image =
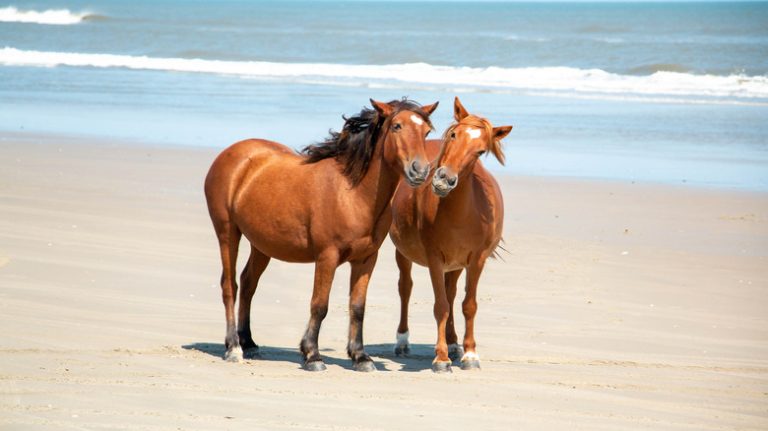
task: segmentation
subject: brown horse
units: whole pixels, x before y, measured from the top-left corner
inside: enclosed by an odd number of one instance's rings
[[[461,369],[480,368],[474,336],[474,320],[477,308],[476,297],[478,281],[487,258],[493,254],[501,239],[503,223],[503,200],[498,184],[478,159],[480,155],[490,151],[503,165],[504,159],[500,141],[511,131],[512,126],[493,127],[487,119],[468,114],[457,97],[454,106],[455,121],[444,134],[442,149],[439,141],[427,141],[427,152],[430,159],[437,157],[437,168],[432,177],[432,190],[398,187],[392,202],[393,221],[389,234],[397,248],[396,259],[400,271],[399,290],[401,301],[401,316],[398,328],[396,354],[408,354],[408,305],[413,283],[411,277],[412,262],[428,267],[435,297],[434,312],[438,330],[433,372],[451,372],[451,359],[457,359],[461,354],[454,325],[453,304],[457,289],[457,282],[462,270],[466,269],[466,294],[462,306],[466,324]]]
[[[402,175],[410,186],[415,187],[425,182],[430,169],[424,151],[426,136],[432,128],[429,117],[438,104],[421,107],[413,101],[404,100],[384,103],[371,100],[374,109],[365,108],[357,115],[346,119],[341,133],[332,132],[325,142],[305,147],[299,155],[279,143],[255,139],[238,142],[223,151],[213,163],[205,181],[205,192],[210,215],[219,241],[222,265],[221,287],[226,317],[225,360],[236,362],[242,360],[244,348],[249,355],[259,352],[250,332],[250,305],[259,280],[271,258],[292,262],[315,262],[314,284],[308,326],[300,344],[305,370],[318,371],[326,369],[317,349],[320,325],[327,313],[331,285],[337,267],[346,262],[351,264],[348,353],[357,371],[371,371],[376,368],[364,350],[362,333],[367,287],[381,245],[391,223],[391,199]],[[233,312],[238,288],[235,280],[237,251],[242,234],[251,244],[250,257],[242,273],[237,324]]]

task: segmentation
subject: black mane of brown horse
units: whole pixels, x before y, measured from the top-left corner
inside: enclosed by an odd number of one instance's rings
[[[329,158],[334,158],[344,165],[343,173],[349,178],[353,185],[357,185],[367,172],[383,125],[386,119],[375,110],[365,107],[357,114],[350,117],[342,116],[345,122],[341,132],[329,131],[329,135],[324,141],[304,147],[300,153],[306,156],[305,163],[311,164]],[[410,111],[418,115],[432,128],[429,116],[417,102],[404,98],[400,100],[394,100],[387,103],[393,110],[392,116],[402,111]]]

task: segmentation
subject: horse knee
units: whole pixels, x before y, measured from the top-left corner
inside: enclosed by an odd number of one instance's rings
[[[477,310],[477,303],[475,299],[473,298],[466,298],[462,303],[462,310],[464,315],[467,316],[474,316]]]
[[[234,281],[227,277],[223,276],[221,283],[222,295],[222,299],[225,305],[230,303],[234,303],[234,300],[238,290],[238,286]]]
[[[439,301],[434,303],[433,311],[435,319],[439,321],[446,320],[448,319],[449,310],[448,309],[447,301]]]

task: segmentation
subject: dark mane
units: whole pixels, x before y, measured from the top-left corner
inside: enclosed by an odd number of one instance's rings
[[[375,147],[387,118],[380,115],[376,110],[365,107],[357,114],[350,117],[342,116],[345,122],[341,132],[329,131],[329,135],[324,141],[306,146],[299,152],[307,157],[303,162],[309,164],[329,158],[333,158],[343,165],[343,174],[348,177],[353,186],[357,185],[363,178],[367,172],[374,153]],[[394,109],[391,117],[404,110],[411,111],[425,120],[430,127],[432,126],[428,115],[417,102],[404,98],[400,100],[394,100],[387,103]]]

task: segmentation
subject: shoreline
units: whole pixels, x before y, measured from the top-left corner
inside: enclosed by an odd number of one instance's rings
[[[221,146],[214,146],[134,139],[123,137],[109,137],[98,135],[82,135],[67,133],[55,133],[0,130],[0,143],[24,141],[33,143],[37,145],[73,145],[101,147],[109,148],[114,147],[138,147],[150,150],[173,150],[199,152],[209,152],[214,155],[211,159],[229,145],[234,144],[237,140]],[[700,182],[649,180],[643,180],[608,177],[526,173],[512,171],[511,167],[500,166],[496,161],[488,157],[483,160],[486,168],[490,170],[495,176],[513,178],[524,178],[568,182],[603,183],[611,183],[666,188],[676,188],[692,190],[710,190],[716,192],[724,192],[743,193],[759,195],[768,194],[768,183],[764,186],[754,185],[748,186],[744,185],[706,184]],[[257,138],[274,139],[269,137],[246,136],[241,139],[253,139]],[[506,151],[514,151],[509,148],[513,145],[507,145]]]
[[[401,359],[392,354],[398,317],[397,272],[390,240],[384,242],[368,291],[364,342],[379,371],[372,374],[354,373],[346,356],[348,264],[337,271],[319,343],[329,371],[317,374],[301,371],[297,346],[307,321],[314,267],[273,261],[265,273],[253,302],[252,327],[263,357],[238,364],[223,363],[224,314],[220,295],[218,250],[203,199],[202,180],[218,148],[139,145],[130,142],[31,135],[0,137],[0,259],[0,425],[14,428],[165,429],[258,428],[281,429],[369,429],[459,427],[507,429],[764,429],[768,424],[765,408],[768,377],[768,193],[526,176],[497,176],[505,197],[504,259],[489,261],[480,283],[476,329],[482,371],[435,375],[430,370],[434,337],[433,302],[426,269],[414,266],[410,321],[413,356]],[[456,329],[463,334],[463,319],[458,312]],[[244,264],[246,243],[242,241],[239,263]]]

